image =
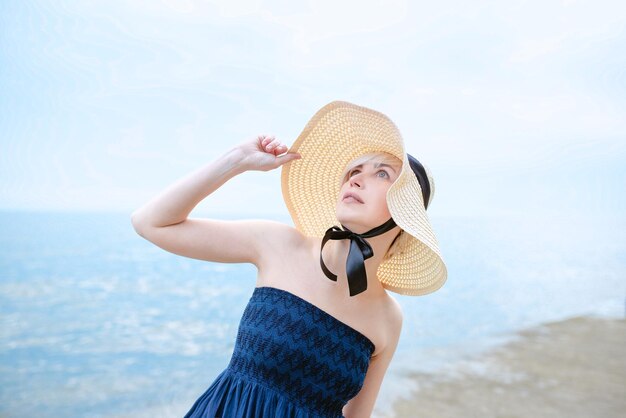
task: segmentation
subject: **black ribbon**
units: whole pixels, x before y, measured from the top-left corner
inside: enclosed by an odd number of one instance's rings
[[[337,281],[337,276],[328,270],[324,263],[322,256],[322,251],[325,244],[329,239],[336,240],[347,239],[351,240],[349,251],[346,263],[346,267],[350,296],[354,296],[366,290],[367,288],[367,278],[364,261],[374,255],[372,247],[365,239],[379,235],[390,230],[396,226],[395,221],[391,217],[387,222],[362,234],[358,234],[351,231],[342,224],[343,230],[336,226],[329,228],[326,232],[322,240],[320,254],[320,263],[323,271],[330,280]]]
[[[427,209],[430,198],[431,190],[430,185],[426,171],[422,164],[414,157],[409,154],[407,154],[409,165],[412,170],[417,178],[422,190],[422,193],[424,204],[425,209]]]

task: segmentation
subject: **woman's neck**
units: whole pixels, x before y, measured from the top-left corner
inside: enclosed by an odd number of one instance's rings
[[[377,297],[386,294],[385,290],[377,276],[377,270],[387,250],[396,236],[400,232],[400,228],[396,226],[392,229],[380,235],[365,239],[372,248],[373,252],[373,256],[364,261],[367,278],[367,290],[356,296]],[[341,240],[328,240],[324,246],[322,253],[324,263],[329,270],[337,276],[337,280],[336,284],[329,280],[330,283],[337,286],[340,290],[349,294],[349,289],[346,270],[346,263],[351,243],[350,239],[343,239]],[[319,249],[321,245],[321,238],[319,238],[319,245],[317,246],[318,256],[319,258]]]

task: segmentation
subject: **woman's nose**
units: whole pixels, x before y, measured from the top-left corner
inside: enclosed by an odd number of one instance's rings
[[[352,186],[361,187],[362,185],[362,180],[359,173],[354,175],[350,178],[350,185]]]

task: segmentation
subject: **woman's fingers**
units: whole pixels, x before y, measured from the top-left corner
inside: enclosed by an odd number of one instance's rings
[[[273,141],[267,145],[266,148],[268,151],[271,150],[277,149],[284,146],[278,141]]]
[[[284,144],[277,140],[274,135],[257,135],[260,140],[261,147],[265,152],[270,153],[274,155],[279,155],[287,151],[288,147]]]
[[[267,144],[267,148],[273,148],[280,144],[280,142],[274,138]]]
[[[262,138],[261,144],[264,146],[268,144],[270,142],[276,137],[272,136],[261,135],[260,138]]]
[[[257,134],[256,139],[242,146],[243,151],[248,153],[250,158],[247,158],[249,169],[263,171],[268,171],[276,168],[292,160],[302,158],[300,154],[293,152],[288,152],[289,146],[276,139],[275,135]],[[265,153],[270,154],[272,157],[264,155]]]
[[[272,137],[272,139],[267,142],[265,146],[265,150],[268,152],[278,150],[276,149],[281,149],[285,146],[279,141]]]

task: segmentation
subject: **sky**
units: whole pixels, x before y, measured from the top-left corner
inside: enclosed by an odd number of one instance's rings
[[[271,134],[290,146],[316,111],[333,100],[345,100],[383,112],[391,118],[402,133],[408,152],[429,166],[436,181],[429,216],[563,216],[610,217],[625,214],[626,127],[626,1],[339,1],[105,1],[2,1],[0,5],[0,210],[111,211],[129,214],[172,183],[260,133]],[[194,208],[193,216],[288,217],[280,190],[280,168],[267,172],[248,171],[231,179]]]

